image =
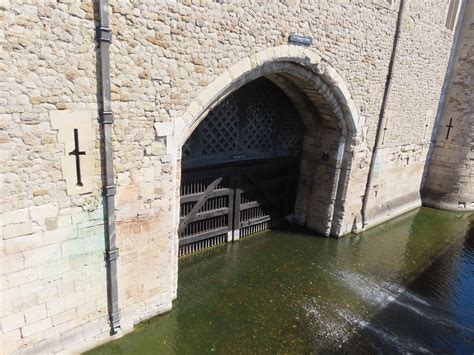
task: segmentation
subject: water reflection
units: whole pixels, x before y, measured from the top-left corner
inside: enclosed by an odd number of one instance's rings
[[[295,230],[269,232],[195,256],[188,257],[180,261],[178,298],[171,312],[143,323],[131,334],[94,350],[93,353],[158,353],[163,354],[230,353],[329,353],[333,352],[356,353],[416,353],[447,352],[472,353],[474,349],[474,257],[473,216],[422,209],[358,235],[337,240],[317,237],[307,231]]]
[[[418,213],[415,218],[405,252],[404,273],[409,280],[412,273],[408,268],[412,261],[420,257],[421,253],[426,254],[434,240],[451,233],[455,234],[465,232],[465,238],[450,240],[451,244],[441,243],[439,250],[422,265],[421,270],[405,289],[379,280],[377,283],[361,279],[356,275],[348,277],[359,296],[378,305],[381,310],[368,320],[355,317],[350,319],[360,327],[352,339],[344,344],[344,351],[351,352],[355,349],[387,353],[462,353],[471,354],[474,350],[474,258],[473,237],[474,223],[471,216],[461,215],[453,216],[453,224],[446,221],[440,225],[430,225],[430,213],[434,212],[429,210],[424,213]],[[424,224],[428,224],[429,228],[420,228]],[[431,240],[426,240],[423,235],[430,236]]]

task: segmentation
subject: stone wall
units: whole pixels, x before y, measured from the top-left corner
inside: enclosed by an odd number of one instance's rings
[[[400,32],[399,48],[393,69],[392,84],[385,113],[386,121],[382,135],[382,141],[376,163],[374,177],[369,197],[367,223],[373,225],[421,205],[420,192],[422,177],[424,171],[441,90],[449,55],[453,32],[444,27],[445,11],[426,11],[425,2],[407,1]],[[447,9],[447,2],[438,2],[439,9]],[[438,29],[435,37],[433,31],[434,24]]]
[[[474,210],[474,92],[472,88],[474,77],[474,5],[473,1],[468,1],[462,19],[460,36],[456,47],[445,94],[443,100],[444,105],[439,108],[439,120],[436,127],[432,151],[432,156],[424,187],[423,196],[424,204],[435,207],[453,210]]]
[[[113,145],[117,190],[117,243],[120,250],[118,280],[123,333],[131,329],[134,323],[169,309],[177,291],[177,229],[180,170],[180,146],[204,116],[210,101],[206,96],[225,94],[211,91],[212,87],[238,88],[238,79],[231,69],[243,63],[252,69],[283,57],[328,81],[327,97],[331,94],[344,117],[353,116],[355,126],[345,145],[336,144],[338,137],[323,136],[327,141],[307,142],[316,159],[328,151],[332,178],[339,173],[342,186],[335,195],[310,201],[315,212],[307,224],[340,235],[349,232],[360,211],[392,47],[399,1],[348,2],[343,0],[302,3],[298,1],[269,2],[257,1],[220,2],[206,1],[168,1],[144,2],[113,0],[110,7],[113,38],[111,49],[112,107],[115,115]],[[32,353],[83,349],[110,338],[108,334],[103,219],[101,149],[98,115],[94,3],[87,1],[62,0],[28,4],[18,0],[0,0],[1,45],[0,58],[0,154],[4,163],[1,172],[1,313],[2,351],[11,352],[17,349]],[[429,140],[421,133],[432,128],[453,34],[444,27],[446,1],[438,0],[429,8],[421,1],[410,1],[402,28],[400,55],[395,66],[393,89],[389,98],[390,124],[370,200],[372,221],[378,221],[420,204],[418,193]],[[84,183],[80,187],[73,172],[75,157],[69,154],[74,147],[73,130],[78,128]],[[287,44],[290,32],[313,36],[314,44],[305,48]],[[315,174],[328,170],[315,159]],[[335,227],[320,222],[320,217],[330,219]]]
[[[94,37],[95,29],[91,4],[63,3],[27,4],[23,2],[1,1],[0,6],[1,39],[0,70],[0,148],[2,165],[1,174],[0,222],[1,226],[1,310],[2,352],[9,353],[16,349],[32,352],[58,351],[91,341],[97,336],[108,333],[105,266],[103,260],[104,244],[103,213],[101,191],[101,176],[96,94],[96,62]],[[74,144],[73,128],[80,129],[80,149],[87,153],[82,159],[84,187],[76,186],[74,169],[70,178],[64,176],[72,171],[63,169],[75,161],[68,154]]]

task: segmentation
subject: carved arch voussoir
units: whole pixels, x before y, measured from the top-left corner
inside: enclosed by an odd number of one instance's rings
[[[174,131],[175,147],[179,149],[194,130],[205,117],[209,111],[218,104],[230,94],[249,82],[263,76],[278,73],[297,78],[296,83],[307,83],[303,86],[316,90],[331,108],[334,115],[339,119],[343,133],[352,137],[356,137],[360,130],[358,126],[359,119],[355,103],[354,103],[347,85],[343,79],[334,68],[317,54],[306,48],[293,45],[283,45],[276,47],[270,48],[243,59],[225,71],[197,95],[195,99],[188,107],[182,117],[185,124]]]

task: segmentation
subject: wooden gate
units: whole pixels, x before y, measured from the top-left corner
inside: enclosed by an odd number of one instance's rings
[[[276,86],[264,79],[260,79],[236,92],[210,112],[208,116],[199,126],[183,147],[182,177],[181,188],[179,238],[179,256],[184,255],[219,244],[238,239],[247,235],[273,227],[285,222],[285,217],[293,212],[299,168],[299,156],[301,151],[302,127],[298,116],[291,102]]]

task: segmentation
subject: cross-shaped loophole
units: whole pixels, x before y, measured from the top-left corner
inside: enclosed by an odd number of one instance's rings
[[[69,153],[70,156],[73,155],[75,156],[76,164],[76,171],[77,181],[76,185],[79,186],[83,186],[82,180],[81,179],[81,175],[80,156],[82,155],[86,155],[85,151],[80,151],[79,146],[79,144],[78,129],[74,129],[74,133],[75,149]]]
[[[446,127],[448,128],[446,136],[446,139],[450,138],[449,137],[451,128],[453,128],[452,122],[453,120],[454,119],[450,118],[450,122],[449,123]]]

